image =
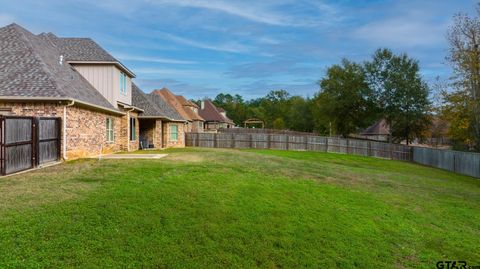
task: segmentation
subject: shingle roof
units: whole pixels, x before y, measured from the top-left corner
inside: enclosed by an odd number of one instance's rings
[[[183,106],[188,106],[192,107],[199,108],[199,106],[193,102],[189,100],[187,100],[184,96],[178,95],[176,95],[177,99]]]
[[[163,117],[168,118],[166,114],[160,110],[160,108],[154,103],[150,100],[150,99],[136,84],[132,83],[132,104],[133,106],[142,108],[144,111],[141,115],[141,116],[152,117]]]
[[[61,53],[56,46],[52,45],[45,36],[37,36],[16,24],[12,24],[0,29],[0,96],[11,97],[19,97],[63,99],[73,99],[112,110],[116,110],[94,87],[67,63],[60,63],[60,57]]]
[[[79,61],[97,61],[114,62],[119,61],[116,59],[96,43],[96,42],[89,38],[60,38],[51,33],[46,34],[44,33],[39,35],[50,38],[56,45],[59,49],[65,56],[66,60]]]
[[[183,118],[174,108],[169,105],[167,101],[160,96],[152,93],[148,94],[145,94],[145,96],[150,102],[151,103],[155,105],[156,107],[157,112],[171,120],[176,121],[183,121],[187,120]],[[152,116],[158,116],[156,115],[149,115]]]
[[[186,100],[183,96],[177,96],[179,95],[175,96],[177,100],[182,106],[183,110],[187,113],[192,120],[197,121],[204,121],[204,119],[198,114],[192,110],[192,107],[191,102]]]
[[[161,90],[156,90],[151,93],[152,94],[158,95],[160,96],[173,108],[185,119],[189,121],[199,120],[203,120],[202,118],[198,116],[189,108],[184,107],[181,102],[170,90],[166,88],[162,88]]]
[[[222,115],[219,110],[210,100],[206,99],[202,102],[204,102],[204,108],[199,110],[199,113],[201,117],[207,121],[221,122],[224,123],[234,124],[232,120],[227,117]]]
[[[128,73],[133,76],[134,76],[133,72],[128,69],[119,61],[110,54],[99,45],[93,40],[89,38],[70,38],[58,37],[52,33],[43,33],[38,35],[48,40],[57,47],[60,52],[64,55],[66,61],[77,62],[106,62],[114,64]]]
[[[390,129],[388,124],[385,119],[383,119],[378,121],[364,130],[364,131],[360,133],[363,135],[389,135],[390,133]]]

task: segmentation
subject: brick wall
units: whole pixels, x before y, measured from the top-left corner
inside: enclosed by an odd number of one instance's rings
[[[70,159],[99,155],[101,153],[103,154],[117,152],[125,149],[125,142],[124,133],[122,129],[122,124],[125,120],[126,116],[111,115],[75,106],[71,107],[67,107],[67,126],[66,130],[67,134],[66,138],[67,144],[67,157]],[[107,142],[106,125],[106,118],[111,118],[113,122],[114,136],[114,142]]]
[[[162,134],[162,127],[163,123],[162,120],[158,119],[157,119],[155,124],[154,137],[154,147],[158,149],[159,149],[163,147]]]
[[[137,121],[137,140],[130,142],[128,138],[127,119],[126,115],[111,114],[92,110],[83,107],[75,106],[67,107],[67,124],[66,128],[67,158],[74,159],[83,157],[96,156],[101,153],[103,154],[127,150],[127,143],[130,143],[130,150],[138,150],[139,129],[138,118]],[[0,114],[6,115],[25,116],[62,117],[62,126],[61,130],[62,146],[61,150],[63,155],[63,125],[65,121],[63,117],[63,113],[65,104],[55,103],[38,103],[18,102],[14,103],[4,102],[0,104]],[[114,138],[114,142],[108,142],[106,132],[106,118],[110,118],[113,120]],[[130,112],[132,117],[137,117],[137,113]]]
[[[136,129],[137,137],[135,141],[130,141],[129,137],[128,120],[127,115],[111,114],[74,105],[75,106],[67,107],[67,124],[66,128],[67,158],[72,159],[87,157],[127,150],[133,151],[139,149],[140,131],[140,123],[138,119],[138,113],[134,112],[127,113],[136,120]],[[0,114],[6,115],[27,116],[62,117],[62,125],[64,124],[63,113],[65,104],[55,103],[10,103],[0,102]],[[167,122],[157,119],[155,123],[155,127],[153,136],[155,148],[170,147],[185,147],[184,135],[186,126],[183,122]],[[114,142],[107,142],[106,122],[106,118],[111,118],[113,122],[114,136]],[[177,141],[172,141],[170,134],[170,127],[173,123],[178,126],[178,137]],[[62,157],[63,155],[63,125],[61,129],[62,147]]]

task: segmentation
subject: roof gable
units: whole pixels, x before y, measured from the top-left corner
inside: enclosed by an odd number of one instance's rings
[[[135,74],[127,68],[119,61],[106,51],[100,45],[90,38],[70,38],[58,37],[52,33],[43,33],[38,36],[48,40],[57,47],[60,52],[64,55],[66,61],[74,63],[110,63],[115,65],[125,72],[129,74],[131,77],[135,77]]]
[[[179,114],[185,119],[189,121],[193,121],[192,115],[185,110],[183,106],[176,97],[170,90],[166,88],[162,88],[161,90],[155,90],[150,94],[161,96],[172,108],[176,110],[178,114]]]
[[[210,100],[206,99],[203,101],[204,105],[203,109],[200,109],[199,112],[200,116],[206,120],[204,121],[212,121],[225,123],[234,124],[233,121],[226,116],[223,116],[219,110]]]

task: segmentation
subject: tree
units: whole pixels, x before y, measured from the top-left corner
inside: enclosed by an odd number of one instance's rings
[[[361,128],[368,126],[374,114],[375,108],[372,92],[365,80],[365,74],[362,66],[343,58],[341,65],[334,65],[328,68],[326,76],[319,83],[321,90],[314,99],[314,112],[316,120],[316,129],[322,133],[329,132],[331,126],[335,133],[340,134],[345,137]]]
[[[466,108],[461,106],[468,103],[471,107],[468,117],[469,121],[468,128],[469,138],[472,142],[475,149],[480,152],[480,47],[480,4],[477,4],[477,16],[472,18],[464,14],[459,14],[454,17],[454,23],[447,33],[447,37],[450,46],[449,55],[447,59],[451,64],[455,72],[454,83],[460,86],[463,93],[459,93],[456,97],[462,97],[467,98],[460,103],[459,111]]]
[[[223,108],[226,112],[228,117],[232,119],[237,125],[241,126],[247,117],[247,110],[244,102],[242,97],[237,94],[233,96],[229,94],[219,93],[212,102],[217,106]]]
[[[417,61],[409,57],[405,54],[396,55],[388,49],[379,49],[375,52],[372,62],[365,62],[366,79],[369,86],[373,91],[381,112],[389,124],[393,139],[398,141],[405,140],[407,144],[415,138],[422,138],[425,129],[429,127],[429,120],[430,102],[428,98],[429,94],[429,89],[426,83],[422,79],[419,73],[419,66]]]
[[[283,119],[284,118],[278,118],[274,120],[272,124],[273,129],[277,129],[280,130],[285,129],[285,123]]]
[[[449,123],[448,135],[452,140],[453,148],[459,150],[468,150],[472,146],[474,142],[471,135],[471,127],[472,101],[469,91],[456,91],[452,93],[443,92],[444,100],[439,113],[440,119],[444,120]]]
[[[299,96],[292,96],[289,101],[289,108],[286,117],[286,126],[290,129],[298,131],[309,132],[313,132],[313,122],[311,106],[312,106],[312,102],[310,99]]]

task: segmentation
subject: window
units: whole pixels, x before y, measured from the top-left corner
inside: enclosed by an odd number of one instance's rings
[[[131,119],[130,117],[130,141],[135,141],[136,139],[136,119],[132,117]]]
[[[170,128],[170,141],[177,141],[178,139],[178,125],[171,125]]]
[[[114,133],[113,122],[112,118],[107,118],[106,121],[106,134],[107,142],[113,142],[114,140]]]
[[[124,94],[127,94],[127,77],[125,73],[121,72],[120,75],[120,92]]]

